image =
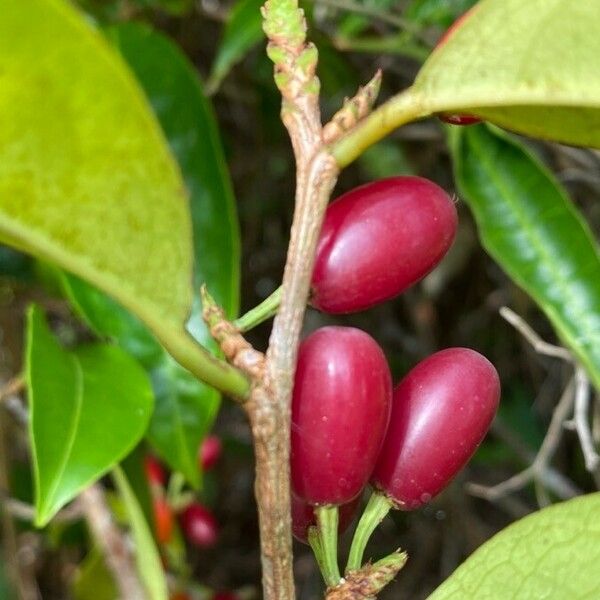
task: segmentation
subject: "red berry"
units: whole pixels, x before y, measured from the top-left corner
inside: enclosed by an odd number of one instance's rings
[[[291,460],[292,487],[295,493],[309,503],[315,505],[340,505],[351,501],[359,494],[369,479],[389,421],[391,401],[391,377],[383,351],[369,335],[359,329],[344,327],[323,327],[304,340],[300,347],[292,403]]]
[[[413,368],[394,390],[392,414],[385,440],[372,477],[372,483],[394,501],[401,510],[412,510],[427,502],[442,490],[471,457],[487,432],[497,410],[500,394],[500,384],[497,372],[491,363],[479,353],[467,348],[451,348],[433,354]]]
[[[198,503],[192,503],[185,509],[181,515],[181,523],[184,534],[190,543],[196,546],[204,548],[211,547],[216,544],[218,537],[218,525],[212,513],[205,507]]]
[[[457,225],[457,214],[453,201],[439,186],[425,179],[417,177],[394,177],[363,185],[343,195],[333,202],[327,210],[318,245],[315,265],[312,277],[312,305],[327,313],[346,313],[362,310],[398,295],[431,271],[446,253],[453,241]]]
[[[480,123],[483,121],[481,119],[473,115],[465,114],[451,114],[443,113],[438,115],[440,120],[449,124],[465,126]]]
[[[176,593],[170,596],[170,600],[192,600],[190,596],[187,593],[183,592],[176,592]]]
[[[207,471],[211,469],[216,464],[220,457],[222,450],[222,444],[220,438],[215,435],[209,435],[202,441],[199,452],[199,459],[201,464],[202,470]]]
[[[213,600],[239,600],[239,597],[234,593],[232,592],[225,591],[221,592],[218,592],[213,595]]]
[[[164,498],[156,497],[153,501],[156,537],[160,544],[167,544],[171,539],[173,528],[173,513],[171,508]]]
[[[146,455],[144,458],[144,467],[148,483],[163,486],[166,484],[167,478],[165,470],[159,461],[153,455]]]
[[[316,525],[316,518],[314,512],[314,507],[292,493],[291,504],[292,526],[292,532],[295,538],[304,543],[308,543],[308,527]],[[338,531],[340,535],[345,532],[354,519],[361,500],[361,494],[352,501],[339,507],[339,516]]]

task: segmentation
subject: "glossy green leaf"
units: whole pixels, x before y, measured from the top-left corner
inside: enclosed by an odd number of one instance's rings
[[[134,542],[137,568],[148,593],[149,600],[167,600],[168,596],[167,584],[159,553],[154,541],[151,531],[138,501],[124,473],[120,468],[116,467],[112,472],[114,481],[125,507]]]
[[[516,283],[529,293],[549,318],[562,340],[576,355],[600,390],[600,259],[597,246],[586,224],[559,184],[542,164],[520,144],[498,130],[481,125],[462,128],[452,128],[451,144],[457,185],[461,196],[473,210],[482,241],[486,249]]]
[[[198,450],[201,440],[205,437],[215,418],[219,407],[219,396],[210,388],[201,383],[175,362],[170,356],[165,354],[164,359],[151,373],[156,400],[155,407],[147,434],[147,439],[159,455],[173,468],[183,473],[188,481],[196,488],[200,485]]]
[[[430,596],[428,600],[462,600],[471,599],[484,600],[509,599],[589,600],[600,597],[600,518],[600,492],[581,497],[549,507],[526,517],[504,529],[481,547],[470,557]]]
[[[260,10],[265,0],[238,0],[233,6],[229,14],[211,71],[211,74],[207,82],[207,88],[214,92],[230,71],[232,67],[244,57],[249,50],[265,39],[265,35],[262,29],[262,16]]]
[[[145,98],[116,53],[70,4],[61,0],[0,0],[0,239],[30,253],[56,263],[90,281],[121,302],[152,327],[159,330],[180,328],[190,311],[192,257],[190,221],[183,182]]]
[[[239,299],[239,235],[232,188],[212,108],[205,96],[193,68],[179,50],[163,36],[140,25],[126,24],[109,30],[109,35],[115,42],[138,78],[154,109],[183,172],[190,193],[195,261],[194,278],[196,290],[204,282],[230,315],[236,315]],[[197,381],[165,354],[140,322],[103,294],[75,277],[69,276],[64,281],[65,291],[72,304],[97,333],[112,337],[151,371],[156,395],[156,407],[148,433],[149,440],[163,459],[174,469],[184,473],[189,482],[196,488],[200,482],[198,469],[197,450],[202,438],[213,422],[219,403],[219,395],[212,389]],[[201,318],[201,309],[196,295],[193,314],[187,326],[196,338],[215,352],[216,348]]]
[[[36,525],[44,526],[60,508],[76,496],[81,490],[104,474],[128,453],[142,437],[147,427],[152,408],[152,393],[148,377],[132,358],[118,347],[99,344],[84,345],[73,351],[64,350],[52,334],[40,309],[33,306],[28,313],[26,359],[27,386],[30,411],[29,432],[33,458],[36,514]]]
[[[98,336],[107,336],[118,342],[130,355],[134,357],[146,368],[151,368],[161,360],[165,352],[141,321],[101,291],[77,277],[57,270],[56,276],[62,292],[69,301],[75,311]]]
[[[411,91],[415,100],[427,112],[467,112],[479,115],[507,128],[533,136],[600,148],[600,71],[597,67],[600,45],[598,26],[600,19],[600,2],[594,0],[582,2],[561,0],[482,0],[446,42],[432,53],[420,72]]]

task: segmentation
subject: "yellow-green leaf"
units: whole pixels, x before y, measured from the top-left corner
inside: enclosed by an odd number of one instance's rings
[[[600,598],[600,497],[600,493],[595,493],[549,507],[512,524],[483,545],[464,563],[430,596],[428,600],[499,600],[503,599],[588,600]]]
[[[600,53],[600,2],[596,0],[482,0],[439,48],[434,51],[421,70],[411,91],[417,103],[428,112],[469,112],[486,118],[503,126],[532,136],[600,148],[600,71],[597,66]]]
[[[192,295],[192,261],[191,224],[183,181],[146,99],[120,57],[74,8],[61,0],[0,0],[0,239],[30,253],[56,263],[103,289],[155,328],[181,327],[189,314]]]

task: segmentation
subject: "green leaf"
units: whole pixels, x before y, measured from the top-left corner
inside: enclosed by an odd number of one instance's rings
[[[114,600],[119,594],[112,576],[107,567],[102,554],[97,548],[93,548],[80,565],[74,580],[72,592],[75,600]]]
[[[152,371],[152,380],[156,398],[155,409],[146,435],[149,442],[160,456],[174,469],[183,473],[190,484],[197,489],[200,485],[200,478],[198,452],[201,440],[206,436],[215,419],[220,403],[219,395],[212,389],[201,383],[175,362],[170,356],[165,354],[163,362]]]
[[[362,7],[365,11],[371,11],[364,14],[348,12],[349,14],[341,13],[336,20],[338,21],[337,30],[338,35],[345,37],[353,37],[358,35],[370,26],[373,22],[378,22],[375,18],[375,13],[388,13],[392,12],[393,5],[397,4],[397,0],[363,0]]]
[[[436,25],[445,28],[449,27],[455,20],[475,4],[476,0],[413,0],[403,14],[404,18],[421,25]]]
[[[159,553],[154,541],[151,531],[135,495],[124,473],[117,467],[112,471],[113,479],[125,506],[135,545],[136,563],[142,580],[148,592],[150,600],[167,600],[168,596],[167,584]]]
[[[426,112],[468,112],[481,116],[510,129],[536,137],[600,148],[600,71],[597,67],[597,58],[600,54],[600,37],[597,26],[600,21],[600,1],[577,2],[562,0],[482,0],[444,44],[433,52],[419,73],[411,92]]]
[[[499,131],[481,125],[464,128],[451,128],[451,142],[456,181],[461,195],[474,212],[482,241],[486,249],[516,283],[529,293],[549,318],[564,343],[570,348],[585,367],[596,387],[600,389],[600,259],[597,246],[587,226],[559,184],[542,164],[520,144]]]
[[[177,46],[166,37],[142,25],[129,23],[110,30],[110,34],[140,82],[157,116],[182,171],[190,196],[193,234],[194,270],[194,284],[197,292],[202,283],[207,283],[211,293],[231,317],[236,316],[239,301],[240,255],[239,229],[232,186],[213,109],[205,94],[195,69]],[[197,332],[205,329],[198,311],[194,309],[188,327],[196,339],[206,340],[210,337]]]
[[[472,555],[430,596],[428,600],[463,600],[476,598],[480,600],[505,598],[526,599],[586,600],[600,597],[600,518],[600,493],[594,493],[555,505],[528,516],[509,526],[483,545]]]
[[[137,76],[154,109],[183,172],[190,193],[195,261],[194,282],[197,290],[204,281],[220,303],[232,317],[237,314],[239,299],[239,234],[232,188],[215,118],[193,68],[184,56],[167,38],[143,26],[130,23],[110,29],[109,34]],[[163,459],[174,469],[182,472],[195,488],[200,484],[197,456],[200,441],[212,424],[219,405],[219,395],[212,389],[197,381],[165,354],[140,322],[103,294],[75,277],[69,276],[64,283],[65,293],[77,310],[98,334],[111,336],[151,371],[156,395],[156,406],[148,434],[149,440]],[[187,326],[196,339],[217,353],[217,349],[201,318],[201,310],[197,295],[193,314]]]
[[[122,303],[155,329],[179,328],[190,312],[192,257],[190,221],[183,182],[158,125],[136,83],[115,52],[68,3],[58,0],[0,0],[0,238],[20,249],[53,262],[95,284]]]
[[[61,507],[76,496],[81,490],[104,474],[129,452],[142,437],[146,429],[152,408],[152,393],[148,377],[133,359],[117,347],[99,344],[84,345],[71,352],[63,349],[51,333],[40,309],[34,306],[28,311],[26,360],[27,385],[30,411],[29,432],[33,457],[36,516],[36,524],[43,527]]]
[[[107,336],[118,342],[124,350],[134,357],[146,368],[151,368],[161,360],[165,352],[141,321],[101,291],[77,277],[57,270],[56,275],[63,295],[69,300],[75,311],[96,334],[102,337]]]
[[[206,87],[213,92],[218,88],[233,66],[243,58],[249,50],[266,38],[262,28],[262,16],[260,10],[265,0],[238,0],[233,6],[228,17]]]

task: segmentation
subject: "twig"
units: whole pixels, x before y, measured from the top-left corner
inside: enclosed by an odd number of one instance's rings
[[[4,490],[0,490],[0,502],[5,511],[12,516],[25,521],[33,522],[35,518],[35,508],[31,505],[11,497]],[[52,520],[56,523],[69,523],[83,518],[84,514],[83,508],[78,500],[76,500],[68,506],[57,513]]]
[[[541,505],[548,501],[537,486],[545,486],[550,488],[561,497],[569,497],[574,490],[565,485],[566,481],[550,469],[549,464],[558,446],[564,428],[574,428],[577,432],[585,461],[586,469],[593,473],[597,473],[600,462],[600,457],[595,449],[588,418],[590,395],[590,384],[584,370],[567,349],[546,342],[519,316],[507,307],[501,307],[500,312],[501,316],[517,329],[539,354],[559,358],[574,365],[575,372],[564,391],[553,413],[550,425],[538,453],[530,466],[502,483],[489,487],[471,483],[466,487],[471,494],[494,501],[522,488],[533,480],[535,484]],[[571,422],[567,418],[574,405],[574,417]]]
[[[532,464],[527,468],[501,483],[491,487],[471,483],[467,485],[467,490],[472,494],[490,501],[495,501],[504,496],[520,489],[532,481],[538,481],[545,483],[543,474],[547,472],[548,464],[557,448],[560,441],[564,423],[573,406],[575,387],[574,382],[572,378],[564,391],[553,413],[550,425],[538,452]]]
[[[15,395],[19,394],[23,390],[25,386],[25,382],[22,376],[16,376],[9,380],[0,390],[0,402],[4,401]]]
[[[575,381],[576,389],[575,393],[574,422],[576,432],[577,432],[584,457],[586,469],[590,472],[595,472],[598,468],[600,464],[600,457],[596,451],[593,440],[588,419],[590,396],[590,386],[589,381],[582,367],[577,366],[575,373]]]
[[[406,19],[388,12],[360,4],[351,0],[312,0],[313,3],[334,8],[345,11],[363,15],[366,17],[372,18],[409,32],[416,36],[421,36],[420,28]]]
[[[518,315],[508,307],[504,306],[499,309],[500,315],[516,329],[531,345],[536,352],[547,356],[559,358],[570,363],[574,362],[573,355],[566,349],[560,346],[554,345],[544,341],[523,318]]]
[[[115,523],[104,496],[103,490],[99,484],[94,484],[82,492],[79,497],[86,519],[96,542],[103,552],[107,566],[113,575],[118,588],[121,600],[146,600],[146,593],[137,575],[137,570],[123,533]]]

